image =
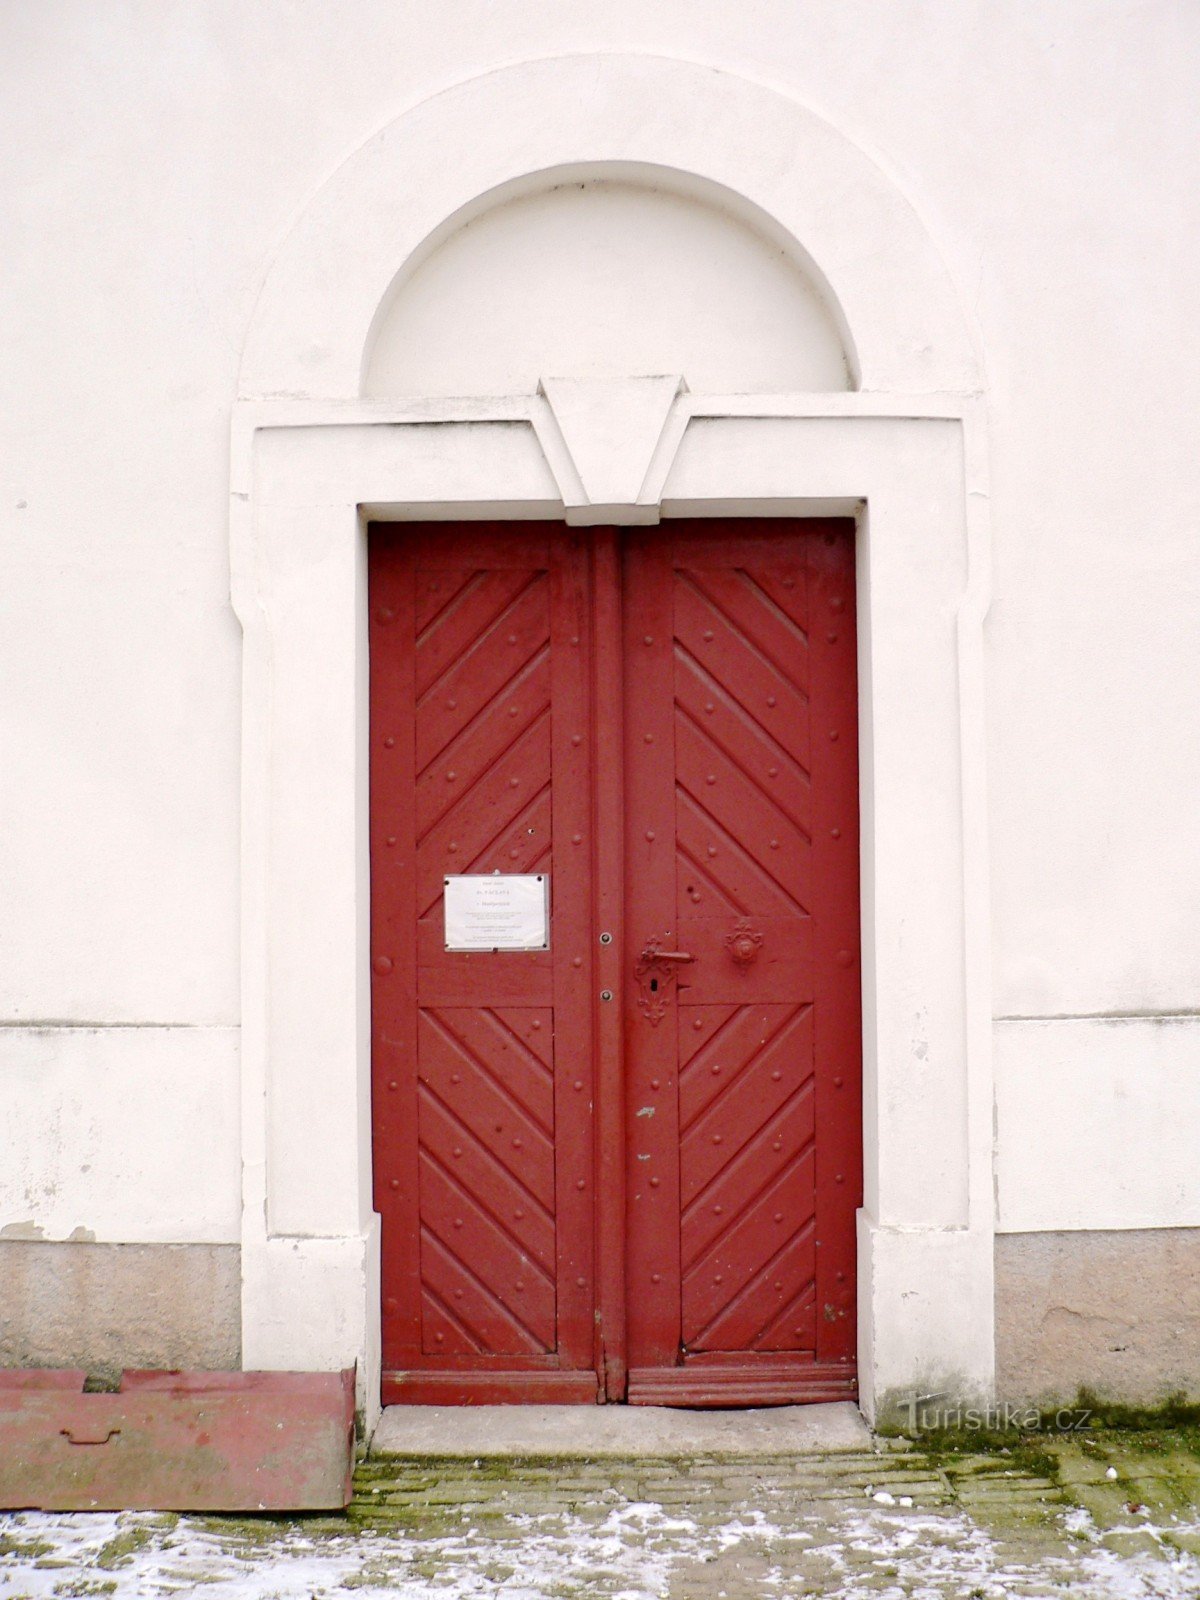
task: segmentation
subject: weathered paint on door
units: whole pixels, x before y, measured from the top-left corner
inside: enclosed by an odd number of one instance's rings
[[[625,561],[626,867],[629,958],[635,973],[625,1004],[630,1115],[627,1174],[630,1400],[651,1403],[759,1404],[853,1393],[853,1210],[859,1192],[857,810],[851,548],[846,529],[785,530],[763,525],[664,529],[628,537]]]
[[[595,1399],[590,944],[591,743],[589,730],[587,550],[579,539],[549,526],[376,530],[371,539],[371,723],[375,1193],[383,1231],[384,1397],[424,1401]],[[549,872],[553,909],[551,949],[545,953],[449,954],[443,947],[442,879],[444,874]]]
[[[854,1210],[860,1196],[856,779],[852,527],[846,523],[704,523],[633,533],[533,525],[376,526],[370,541],[374,1187],[383,1226],[384,1401],[617,1400],[690,1404],[756,1404],[854,1393]],[[549,872],[553,915],[549,953],[446,953],[440,887],[445,873]]]

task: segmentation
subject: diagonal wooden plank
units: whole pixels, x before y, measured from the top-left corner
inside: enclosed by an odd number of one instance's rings
[[[745,1149],[718,1174],[705,1191],[682,1214],[680,1239],[682,1260],[689,1267],[733,1229],[748,1206],[756,1204],[759,1198],[791,1165],[805,1157],[813,1141],[815,1124],[813,1096],[801,1095],[790,1101],[769,1125],[768,1136]]]
[[[742,710],[736,699],[694,661],[681,647],[676,650],[675,690],[677,703],[698,727],[735,762],[757,786],[810,833],[812,808],[811,779],[806,769]]]
[[[677,838],[676,858],[677,862],[678,904],[682,912],[702,905],[709,910],[722,906],[735,916],[745,912],[747,907],[736,902],[731,894],[679,843]]]
[[[539,864],[544,864],[547,847],[551,840],[552,809],[550,784],[546,784],[495,838],[461,867],[450,869],[472,872],[498,872],[526,874],[538,870]]]
[[[804,1284],[797,1294],[753,1339],[753,1349],[765,1352],[816,1348],[816,1281],[811,1281]]]
[[[458,1185],[424,1146],[420,1155],[420,1199],[422,1223],[471,1276],[526,1331],[534,1348],[553,1348],[555,1287],[537,1263],[521,1250],[477,1200]]]
[[[680,1134],[686,1134],[700,1116],[729,1086],[737,1083],[740,1075],[756,1054],[766,1049],[796,1015],[797,1006],[785,1004],[758,1004],[735,1008],[681,1008],[681,1038],[686,1036],[689,1026],[711,1009],[718,1009],[728,1013],[730,1021],[719,1029],[700,1030],[704,1043],[681,1065],[679,1100]],[[690,1014],[693,1009],[699,1014],[696,1018]]]
[[[462,603],[469,588],[477,586],[486,574],[482,570],[470,567],[443,568],[424,571],[418,568],[414,574],[414,614],[418,645],[421,638],[451,606]]]
[[[551,1136],[528,1113],[513,1090],[512,1083],[493,1073],[452,1028],[447,1017],[462,1025],[470,1018],[467,1010],[438,1013],[423,1008],[419,1020],[418,1074],[421,1084],[427,1086],[513,1178],[536,1199],[550,1216],[554,1207],[554,1149]]]
[[[683,712],[677,710],[675,722],[677,781],[704,813],[741,841],[743,851],[786,893],[798,910],[803,908],[811,885],[810,841],[801,826],[751,783],[744,774]]]
[[[514,1050],[529,1072],[522,1070],[522,1082],[541,1083],[541,1089],[533,1091],[537,1095],[536,1103],[522,1094],[522,1101],[552,1138],[553,1134],[553,1077],[552,1064],[537,1046],[551,1052],[553,1040],[553,1011],[549,1009],[521,1008],[490,1008],[480,1012],[481,1023],[489,1027],[504,1050]],[[543,1042],[542,1032],[548,1035]]]
[[[426,1354],[443,1355],[476,1355],[485,1353],[484,1348],[459,1317],[440,1298],[427,1280],[423,1278],[421,1311],[422,1349]]]
[[[553,1080],[538,1057],[488,1007],[436,1008],[434,1014],[458,1043],[492,1079],[541,1130],[547,1140],[553,1140],[554,1122]]]
[[[475,718],[417,775],[417,838],[424,837],[431,827],[513,748],[519,739],[550,707],[550,672],[548,648],[541,650],[509,680],[501,685]]]
[[[555,1229],[553,1215],[504,1167],[470,1129],[422,1085],[419,1106],[421,1143],[448,1170],[452,1170],[465,1192],[473,1196],[514,1241],[552,1276],[555,1271]]]
[[[422,1281],[433,1289],[445,1304],[453,1307],[459,1320],[483,1353],[492,1355],[541,1353],[542,1342],[512,1314],[489,1285],[481,1280],[437,1238],[428,1227],[422,1227],[420,1239]]]
[[[747,913],[791,915],[797,911],[796,905],[775,880],[763,870],[730,831],[721,826],[681,788],[676,789],[676,828],[678,841],[692,859],[700,861],[728,899]]]
[[[809,1079],[786,1094],[779,1094],[783,1083],[770,1083],[775,1093],[765,1113],[749,1093],[728,1096],[723,1123],[709,1113],[700,1118],[680,1150],[680,1190],[684,1219],[691,1217],[691,1208],[715,1202],[714,1189],[719,1189],[738,1206],[738,1195],[753,1193],[758,1174],[773,1155],[786,1154],[785,1134],[795,1140],[794,1149],[800,1149],[813,1134],[814,1110],[813,1080]],[[710,1127],[719,1130],[731,1125],[730,1144],[726,1150],[724,1132],[709,1133]],[[789,1117],[792,1106],[800,1110],[800,1118]],[[741,1138],[747,1127],[753,1130]]]
[[[760,590],[768,602],[772,603],[807,643],[809,632],[808,577],[802,563],[773,566],[749,564],[742,569],[745,577]]]
[[[742,1353],[754,1348],[756,1340],[777,1316],[781,1302],[788,1297],[802,1299],[806,1288],[813,1283],[816,1269],[816,1255],[810,1231],[809,1237],[792,1237],[739,1291],[736,1297],[702,1328],[684,1335],[691,1349]],[[810,1314],[790,1328],[786,1349],[813,1349],[813,1344],[804,1342],[815,1334],[815,1321]],[[692,1324],[685,1313],[685,1328],[691,1329]]]
[[[525,1007],[493,1008],[493,1015],[516,1037],[520,1040],[548,1073],[552,1071],[553,1055],[553,1012],[547,1008]]]
[[[551,841],[545,840],[543,845],[541,854],[535,857],[527,867],[522,870],[526,873],[549,872],[552,859]]]
[[[549,638],[549,589],[544,580],[539,580],[523,592],[468,653],[453,660],[442,674],[417,701],[417,769],[422,769],[472,722],[498,689],[547,645]]]
[[[809,669],[807,636],[746,572],[737,568],[710,569],[681,572],[680,577],[695,587],[741,643],[743,655],[754,654],[772,666],[798,688],[803,689],[807,682]]]
[[[782,1047],[765,1052],[746,1068],[739,1082],[697,1118],[681,1141],[681,1198],[684,1208],[704,1195],[712,1181],[751,1145],[764,1139],[782,1108],[797,1099],[812,1101],[812,1063],[798,1054],[790,1062],[784,1053],[786,1038]]]
[[[739,1221],[739,1225],[710,1250],[683,1277],[683,1338],[690,1348],[744,1350],[815,1275],[816,1257],[812,1197],[814,1157],[811,1151],[805,1159],[787,1169]]]
[[[692,584],[680,581],[675,592],[675,640],[708,675],[724,687],[741,708],[806,771],[809,764],[809,710],[807,697],[788,676],[757,652],[746,647],[740,635]]]
[[[537,584],[542,574],[532,570],[491,570],[475,572],[472,580],[435,619],[420,628],[416,645],[416,686],[418,701],[429,693],[450,668],[458,665],[510,615],[522,597]],[[418,599],[424,584],[452,580],[449,574],[431,574],[427,579],[418,574]]]
[[[541,795],[549,796],[551,749],[551,720],[548,713],[541,715],[502,758],[461,796],[420,841],[417,852],[418,904],[423,910],[442,892],[441,878],[447,873],[481,869],[474,865],[507,838],[513,826]],[[525,836],[542,850],[550,837],[548,819],[542,830]],[[519,870],[503,865],[503,871]]]
[[[443,931],[443,878],[445,874],[493,872],[524,874],[548,869],[547,851],[552,823],[551,791],[548,784],[502,831],[476,854],[464,856],[458,839],[448,829],[441,837],[441,860],[431,852],[429,861],[422,856],[418,859],[419,922],[435,929],[439,949]]]
[[[740,1007],[734,1004],[688,1006],[681,1004],[679,1011],[680,1022],[679,1037],[679,1057],[681,1073],[685,1070],[700,1051],[707,1048],[719,1038],[722,1031],[740,1011]]]

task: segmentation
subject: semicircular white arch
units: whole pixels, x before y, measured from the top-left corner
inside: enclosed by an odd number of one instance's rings
[[[764,219],[744,220],[730,198],[714,190],[684,193],[675,173],[607,168],[545,175],[533,192],[505,193],[456,222],[431,248],[420,250],[388,294],[369,341],[362,392],[371,397],[532,393],[547,372],[592,378],[644,373],[682,373],[693,391],[720,393],[844,390],[853,386],[853,356],[846,349],[824,286],[814,283],[795,247]]]
[[[856,360],[858,388],[899,393],[976,392],[979,386],[977,357],[952,282],[924,226],[906,197],[852,139],[807,107],[759,83],[719,69],[659,56],[583,55],[525,61],[452,86],[411,108],[348,157],[303,211],[268,269],[244,347],[238,392],[246,399],[275,395],[335,399],[359,397],[367,357],[396,283],[454,226],[493,203],[502,190],[527,193],[546,173],[585,166],[597,178],[633,166],[677,174],[676,185],[727,194],[799,248],[797,257]]]

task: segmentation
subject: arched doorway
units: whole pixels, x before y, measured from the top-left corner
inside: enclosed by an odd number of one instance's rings
[[[341,169],[299,223],[270,271],[247,342],[234,433],[231,511],[234,601],[246,635],[244,782],[243,1351],[248,1364],[326,1366],[358,1359],[363,1407],[379,1404],[378,1227],[371,1202],[366,527],[370,521],[541,520],[626,527],[685,517],[852,517],[856,523],[863,896],[864,1201],[857,1217],[860,1399],[877,1416],[913,1385],[953,1381],[957,1392],[987,1394],[992,1383],[990,1089],[980,643],[986,599],[986,522],[977,369],[947,277],[912,209],[849,139],[802,107],[745,80],[676,62],[617,57],[525,63],[451,89],[409,112]],[[854,365],[859,391],[699,395],[673,381],[656,429],[613,430],[611,408],[548,381],[534,394],[363,397],[374,333],[386,324],[397,280],[472,217],[568,175],[583,159],[591,178],[657,171],[768,218],[812,271]]]

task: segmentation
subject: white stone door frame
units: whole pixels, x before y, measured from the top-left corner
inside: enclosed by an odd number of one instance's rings
[[[872,163],[835,129],[773,91],[707,68],[649,58],[597,57],[526,63],[459,86],[411,110],[349,160],[308,207],[271,268],[248,340],[232,441],[233,600],[244,629],[243,852],[243,1347],[246,1366],[327,1368],[357,1360],[364,1411],[378,1408],[379,1338],[378,1224],[371,1205],[365,525],[368,519],[557,518],[641,523],[662,516],[853,514],[858,518],[864,1045],[864,1198],[859,1231],[860,1384],[864,1409],[875,1417],[917,1385],[985,1397],[993,1389],[992,1110],[982,652],[988,581],[984,431],[974,356],[946,275],[912,209]],[[646,471],[612,443],[603,504],[595,504],[555,415],[556,388],[497,400],[362,402],[357,391],[372,332],[399,274],[474,208],[583,168],[607,176],[634,169],[682,190],[697,188],[795,243],[843,328],[862,389],[848,394],[715,397],[664,389],[665,422]]]

